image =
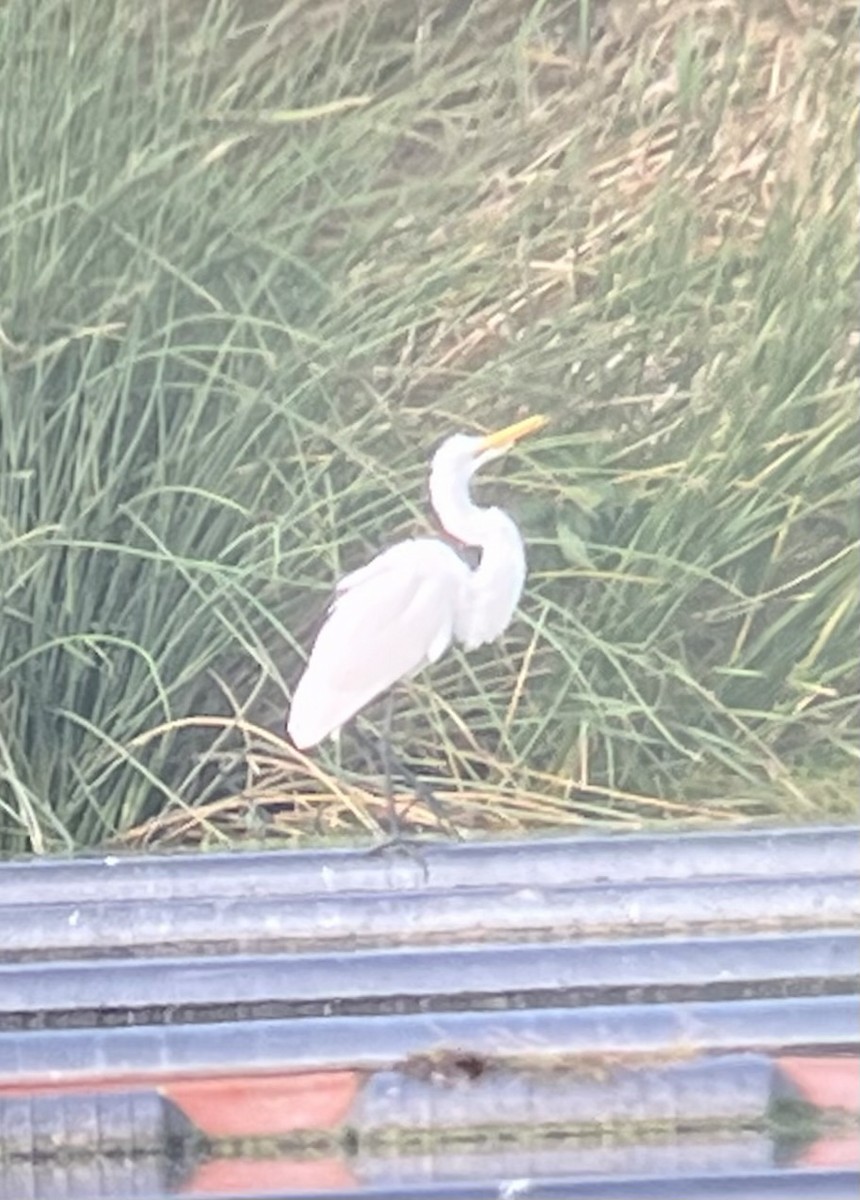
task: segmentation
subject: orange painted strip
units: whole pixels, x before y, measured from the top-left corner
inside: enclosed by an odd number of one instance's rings
[[[841,1109],[860,1114],[860,1059],[852,1056],[823,1056],[819,1057],[787,1056],[776,1058],[776,1064],[786,1077],[796,1088],[803,1099],[816,1107],[824,1109]]]
[[[218,1076],[163,1075],[155,1078],[140,1074],[106,1079],[93,1076],[85,1079],[32,1083],[18,1081],[0,1087],[0,1095],[49,1095],[116,1092],[136,1089],[156,1091],[172,1100],[200,1131],[210,1136],[242,1137],[275,1136],[301,1130],[336,1129],[346,1118],[364,1081],[362,1073],[351,1071],[319,1072],[274,1075],[270,1073]]]
[[[95,1075],[74,1079],[58,1079],[46,1082],[42,1079],[36,1082],[31,1082],[26,1079],[16,1079],[0,1084],[0,1096],[15,1095],[44,1095],[108,1093],[133,1090],[152,1091],[160,1091],[164,1078],[131,1073],[124,1076],[112,1076],[108,1079]]]
[[[791,1164],[796,1167],[819,1168],[840,1168],[845,1169],[860,1168],[860,1134],[854,1133],[821,1138],[803,1150]]]
[[[334,1129],[341,1125],[352,1107],[363,1077],[353,1070],[276,1076],[253,1075],[198,1079],[178,1079],[160,1084],[160,1091],[169,1097],[202,1132],[213,1137],[242,1137],[275,1136],[297,1131]]]
[[[202,1164],[195,1173],[183,1182],[182,1192],[196,1194],[224,1194],[272,1190],[324,1190],[349,1189],[357,1186],[357,1179],[344,1161],[337,1159],[313,1160],[279,1160],[219,1159]]]

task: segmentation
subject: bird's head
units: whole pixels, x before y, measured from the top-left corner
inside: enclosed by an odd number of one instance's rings
[[[547,424],[548,418],[541,415],[533,415],[487,435],[456,434],[446,439],[435,453],[432,464],[432,472],[441,476],[468,479],[474,472],[487,463],[505,454],[522,438],[541,429]]]

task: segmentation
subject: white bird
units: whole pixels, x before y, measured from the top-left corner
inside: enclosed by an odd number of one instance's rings
[[[481,466],[507,452],[519,439],[544,427],[547,418],[534,415],[487,436],[453,435],[442,444],[432,459],[429,484],[430,500],[444,530],[462,544],[480,548],[480,564],[472,570],[452,546],[435,537],[419,537],[397,543],[339,581],[335,595],[294,694],[286,728],[296,748],[307,749],[336,732],[374,698],[439,659],[455,638],[468,651],[499,637],[511,621],[525,582],[526,561],[522,537],[513,519],[498,507],[480,507],[470,499],[470,479]]]

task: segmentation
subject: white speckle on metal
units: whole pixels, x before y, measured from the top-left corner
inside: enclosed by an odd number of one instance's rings
[[[532,1181],[528,1179],[519,1179],[515,1180],[505,1181],[500,1184],[498,1195],[501,1200],[514,1200],[518,1197],[526,1195],[531,1188]]]
[[[80,920],[80,909],[76,908],[71,913],[68,918],[68,925],[71,927],[76,927]]]

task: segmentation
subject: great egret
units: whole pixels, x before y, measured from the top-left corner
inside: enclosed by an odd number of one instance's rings
[[[444,530],[460,543],[481,549],[480,565],[472,570],[452,546],[435,537],[420,537],[399,542],[342,578],[294,694],[286,730],[297,749],[308,749],[337,731],[375,697],[439,659],[455,638],[469,651],[500,636],[512,619],[527,574],[523,538],[511,517],[497,507],[480,507],[470,499],[470,478],[484,464],[506,453],[519,439],[542,428],[548,419],[532,415],[486,437],[457,434],[444,441],[432,459],[429,484],[430,500]]]

